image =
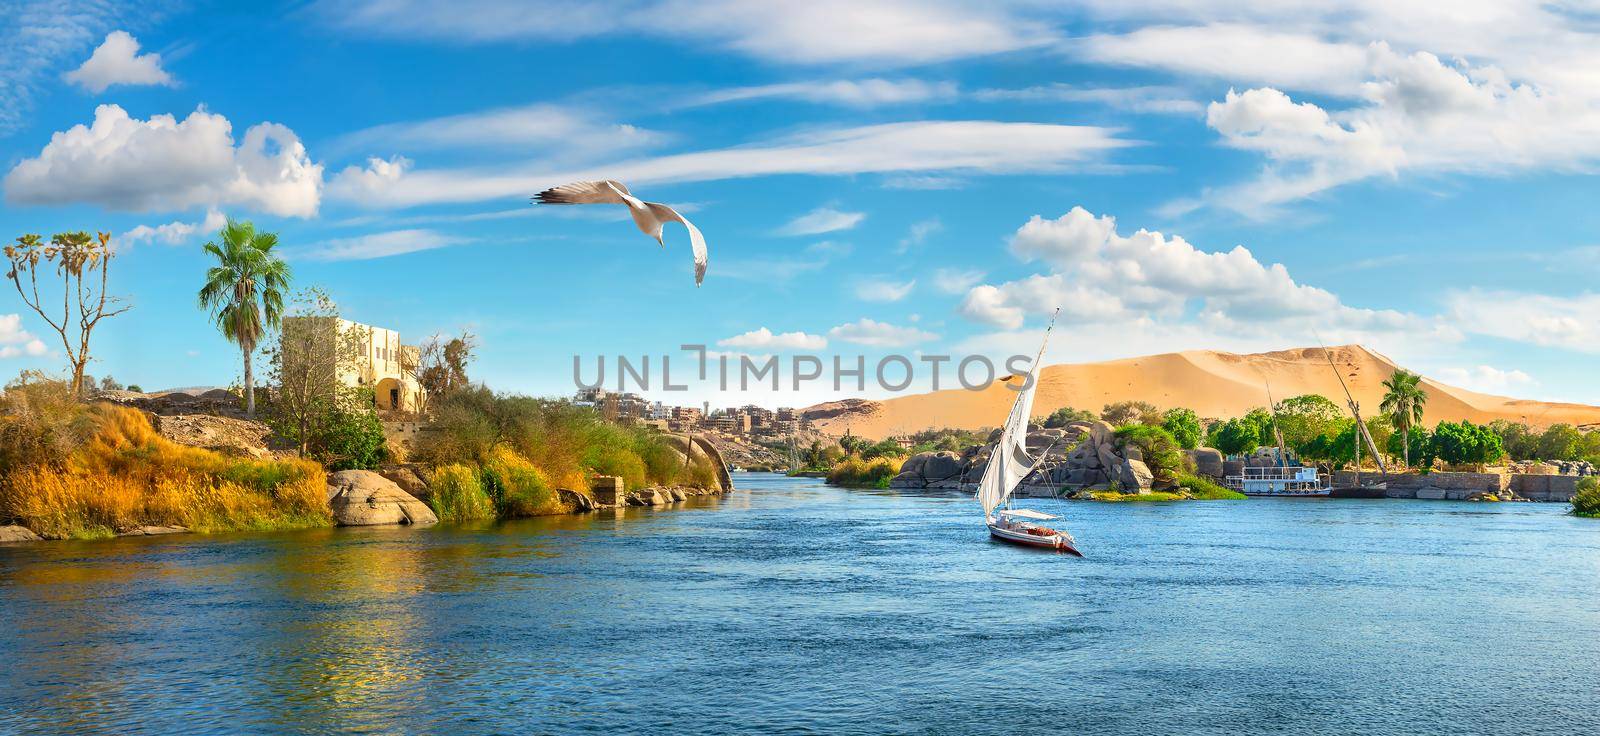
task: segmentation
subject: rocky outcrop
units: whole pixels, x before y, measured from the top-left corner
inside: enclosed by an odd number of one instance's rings
[[[432,525],[438,522],[437,516],[427,505],[404,491],[394,482],[375,472],[362,470],[346,470],[328,474],[328,503],[336,524],[343,526],[387,525],[391,524]]]
[[[17,525],[5,525],[0,527],[0,543],[16,543],[23,542],[40,541],[42,538],[32,531],[24,527]]]
[[[1025,440],[1029,453],[1040,459],[1040,467],[1022,484],[1074,489],[1110,487],[1114,483],[1131,493],[1150,490],[1154,477],[1138,447],[1120,445],[1111,424],[1101,421],[1074,421],[1061,428],[1032,429]],[[891,480],[890,487],[912,489],[969,488],[981,478],[994,446],[990,444],[970,448],[959,454],[950,452],[924,453],[908,458],[897,476]],[[998,430],[989,437],[989,443],[998,441]],[[1220,468],[1221,456],[1217,453],[1216,460]]]
[[[164,437],[180,444],[211,450],[225,455],[258,459],[270,458],[273,454],[268,445],[268,439],[272,432],[269,426],[262,422],[254,420],[205,414],[155,414],[151,417],[154,428]]]

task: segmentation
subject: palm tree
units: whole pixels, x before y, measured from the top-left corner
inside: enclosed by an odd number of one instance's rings
[[[254,417],[254,392],[252,356],[267,331],[280,323],[285,293],[290,279],[289,265],[272,253],[278,239],[275,234],[256,231],[252,223],[236,221],[230,218],[218,234],[218,242],[207,242],[204,251],[216,258],[217,264],[207,271],[205,284],[198,294],[199,306],[210,311],[224,337],[238,345],[243,355],[244,387],[247,415]]]
[[[1418,374],[1402,369],[1398,369],[1381,384],[1386,390],[1379,409],[1386,413],[1395,427],[1403,433],[1403,451],[1405,464],[1409,468],[1409,429],[1422,423],[1427,394],[1423,390],[1420,383],[1422,377]]]

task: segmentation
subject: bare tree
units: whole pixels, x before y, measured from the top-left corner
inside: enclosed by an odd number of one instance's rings
[[[276,344],[268,347],[269,381],[275,391],[272,403],[272,422],[280,434],[294,441],[301,456],[306,455],[311,439],[321,431],[320,423],[344,402],[353,402],[352,390],[341,381],[341,374],[354,370],[363,351],[363,334],[357,331],[341,329],[338,307],[322,290],[312,288],[298,294],[279,332]]]
[[[73,396],[81,397],[84,389],[84,370],[91,358],[90,341],[93,330],[102,319],[126,312],[130,307],[119,298],[107,295],[109,265],[115,254],[110,245],[110,233],[100,232],[96,238],[84,232],[56,233],[47,244],[39,235],[29,234],[19,237],[16,243],[5,247],[4,252],[12,267],[6,276],[12,280],[24,302],[40,315],[59,335],[71,369],[70,389]],[[52,298],[47,308],[39,287],[39,270],[43,264],[51,265],[62,280],[59,317]],[[24,286],[22,279],[25,273],[29,284]]]
[[[460,336],[448,338],[437,332],[423,341],[415,351],[403,351],[401,358],[402,370],[410,375],[423,390],[418,403],[418,413],[425,413],[431,400],[442,398],[455,390],[471,385],[466,368],[474,357],[478,339],[469,332],[464,331]]]

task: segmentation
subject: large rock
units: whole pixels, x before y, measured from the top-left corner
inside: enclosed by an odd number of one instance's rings
[[[0,526],[0,543],[14,543],[21,542],[40,541],[41,537],[30,530],[24,527],[17,525]]]
[[[429,485],[413,467],[405,465],[392,465],[379,468],[377,472],[385,478],[393,482],[412,497],[425,502],[431,498],[431,490]]]
[[[438,523],[437,517],[428,506],[403,490],[394,482],[375,472],[362,470],[346,470],[332,473],[328,476],[328,503],[336,524],[343,526],[385,525],[392,524],[430,525]]]
[[[1123,461],[1119,471],[1119,481],[1124,492],[1132,492],[1141,493],[1149,491],[1155,477],[1143,461],[1128,459]]]
[[[595,510],[595,502],[587,495],[570,489],[560,488],[557,490],[558,500],[574,513],[583,513]]]
[[[1224,458],[1221,452],[1214,448],[1201,448],[1185,451],[1194,465],[1196,474],[1218,480],[1224,479]]]
[[[930,454],[922,465],[921,470],[922,477],[929,482],[935,482],[957,478],[962,474],[964,467],[959,456],[948,450]]]

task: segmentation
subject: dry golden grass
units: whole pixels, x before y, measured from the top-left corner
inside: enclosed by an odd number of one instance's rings
[[[100,405],[87,410],[93,429],[86,442],[69,454],[63,464],[37,464],[13,468],[0,484],[0,515],[20,519],[25,526],[46,537],[106,537],[124,529],[142,525],[180,525],[201,532],[290,528],[332,524],[326,504],[325,473],[316,463],[300,460],[260,461],[227,457],[211,451],[179,445],[159,436],[142,413],[128,408]]]

